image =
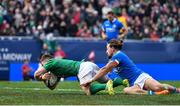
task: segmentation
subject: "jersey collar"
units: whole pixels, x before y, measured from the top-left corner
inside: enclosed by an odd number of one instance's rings
[[[111,21],[114,23],[117,19],[115,18]],[[109,22],[111,22],[110,19]]]
[[[117,19],[115,17],[112,22],[115,22]]]
[[[119,49],[113,56],[121,52]]]

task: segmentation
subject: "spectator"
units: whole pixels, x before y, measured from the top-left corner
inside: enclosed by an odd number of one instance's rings
[[[102,23],[102,19],[103,20],[107,19],[105,15],[109,7],[113,8],[113,12],[117,13],[119,19],[125,26],[129,31],[127,38],[136,39],[151,38],[150,32],[152,31],[157,34],[159,39],[162,39],[170,37],[175,40],[179,40],[180,22],[180,4],[179,0],[150,0],[152,1],[144,0],[84,0],[79,0],[75,1],[71,0],[1,0],[0,7],[0,34],[7,35],[18,35],[23,36],[28,35],[32,35],[36,36],[35,32],[38,32],[38,26],[42,26],[42,29],[45,35],[49,33],[54,33],[55,36],[69,37],[84,37],[88,38],[97,37],[98,31],[98,27],[100,30],[98,23]],[[83,23],[88,24],[84,28]],[[156,29],[153,29],[154,25]],[[83,32],[83,35],[80,33]]]
[[[76,24],[74,19],[71,19],[71,22],[68,29],[69,35],[69,36],[74,37],[76,37],[77,31],[78,33],[78,28],[77,24]]]
[[[100,25],[98,21],[97,24],[94,24],[92,29],[93,37],[99,38],[100,36]]]
[[[110,7],[108,11],[107,9],[107,15],[106,13],[107,17],[107,20],[103,22],[102,27],[102,32],[101,36],[102,34],[102,39],[107,41],[108,42],[112,39],[122,39],[120,40],[124,39],[124,37],[127,33],[127,31],[122,23],[123,22],[118,21],[118,20],[115,16],[111,8]],[[122,30],[122,32],[120,35],[120,30]]]
[[[128,19],[128,15],[125,8],[122,9],[122,13],[119,17],[118,15],[118,20],[123,23],[124,27],[127,29],[128,28],[127,23]]]
[[[61,46],[58,46],[55,53],[54,52],[54,57],[57,58],[66,58],[66,53],[62,50]]]
[[[29,64],[29,60],[25,59],[23,64],[21,68],[22,68],[23,80],[26,81],[33,80],[34,78],[34,74],[32,74],[33,70],[31,66]]]
[[[43,39],[43,49],[45,52],[46,54],[48,51],[49,54],[54,55],[55,52],[57,47],[57,42],[55,41],[52,33],[49,33],[47,36],[47,38]]]

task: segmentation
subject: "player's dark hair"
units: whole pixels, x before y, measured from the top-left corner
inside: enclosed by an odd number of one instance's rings
[[[108,42],[108,43],[111,48],[113,47],[113,48],[117,50],[121,50],[122,48],[123,42],[119,40],[113,39]]]
[[[112,11],[110,11],[106,14],[110,14],[114,15],[114,12]]]
[[[40,58],[40,62],[45,61],[43,60],[48,60],[52,58],[53,58],[53,56],[49,54],[43,54]]]

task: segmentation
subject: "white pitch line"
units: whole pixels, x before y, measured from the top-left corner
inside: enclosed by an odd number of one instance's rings
[[[22,88],[8,87],[0,87],[0,89],[4,89],[13,90],[33,90],[37,91],[44,90],[50,90],[46,88]],[[54,90],[61,91],[71,91],[78,92],[82,92],[82,90],[74,89],[56,89]]]
[[[24,88],[10,87],[0,87],[0,91],[1,89],[10,90],[28,90],[41,91],[49,91],[47,90],[51,91],[50,89],[46,88]],[[83,91],[79,89],[80,90],[76,89],[54,89],[53,91],[61,91],[74,92],[83,92]],[[122,91],[116,91],[116,93],[122,93]],[[100,92],[107,92],[104,90],[102,91]]]

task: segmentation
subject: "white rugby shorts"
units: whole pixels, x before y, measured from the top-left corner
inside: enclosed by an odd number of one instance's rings
[[[80,84],[81,85],[93,78],[97,73],[99,71],[99,67],[95,64],[91,62],[82,62],[80,65],[79,74],[78,72],[78,77]]]
[[[152,78],[149,74],[145,73],[143,73],[139,75],[139,77],[135,80],[134,85],[138,85],[142,90],[144,86],[146,80],[151,78],[152,80]]]

